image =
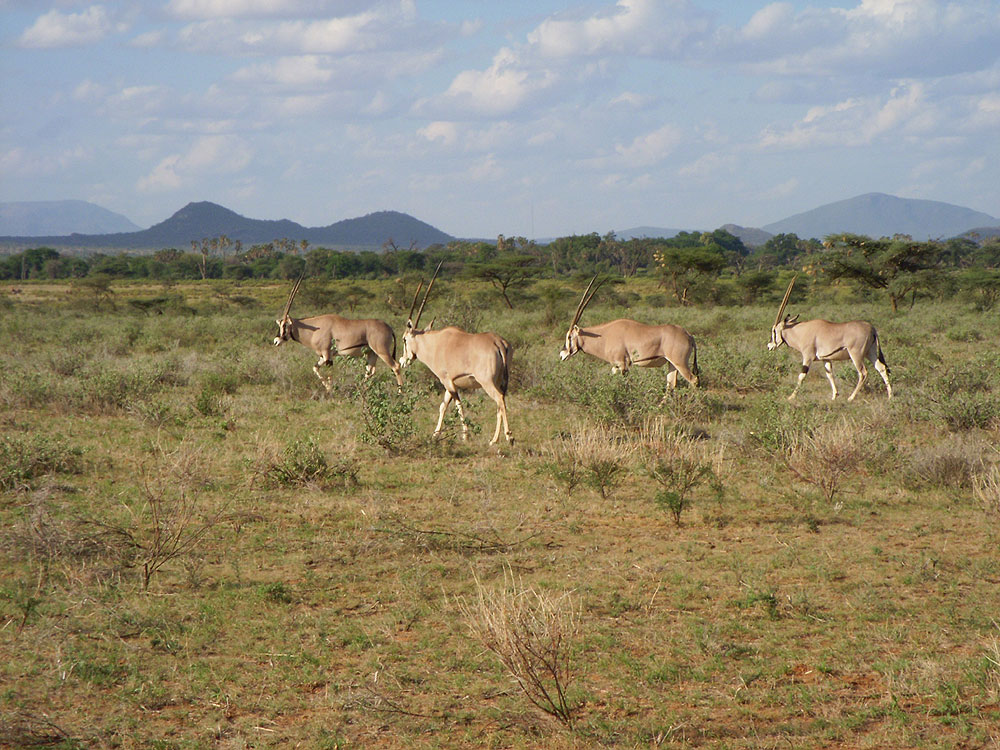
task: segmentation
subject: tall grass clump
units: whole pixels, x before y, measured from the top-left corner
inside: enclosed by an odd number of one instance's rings
[[[23,436],[0,436],[0,492],[30,488],[33,479],[52,473],[79,473],[82,469],[82,450],[74,446],[68,445],[61,436],[49,436],[41,434],[31,434]]]
[[[552,595],[516,581],[508,569],[503,585],[495,589],[486,589],[477,577],[475,598],[460,603],[460,610],[470,634],[485,648],[495,655],[509,675],[514,679],[524,696],[535,706],[568,727],[572,727],[576,705],[568,694],[572,679],[572,651],[579,632],[579,620],[576,608],[569,594]]]
[[[357,484],[357,467],[352,457],[346,457],[332,464],[313,438],[309,437],[303,440],[294,440],[286,445],[280,458],[270,460],[263,469],[264,477],[272,484],[280,486],[305,486],[313,484],[322,485],[337,479],[348,485]]]
[[[550,444],[547,451],[551,459],[546,465],[548,472],[561,484],[566,486],[567,494],[571,494],[576,487],[582,485],[590,486],[600,494],[602,498],[607,498],[618,484],[637,450],[637,442],[619,431],[605,426],[582,423],[576,425],[569,435]]]
[[[819,425],[811,434],[802,434],[793,440],[787,451],[786,462],[789,469],[798,480],[817,488],[827,502],[832,504],[836,496],[844,491],[847,482],[853,477],[864,472],[868,463],[876,454],[876,437],[870,426],[849,418],[843,418],[836,421]]]
[[[658,447],[645,462],[648,474],[660,486],[654,497],[655,503],[671,516],[676,526],[680,526],[683,512],[690,506],[697,494],[720,500],[724,497],[724,488],[717,468],[720,464],[719,456],[709,456],[701,445],[687,437],[677,436],[672,439],[659,441]]]

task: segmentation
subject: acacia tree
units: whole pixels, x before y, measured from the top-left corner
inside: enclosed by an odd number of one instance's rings
[[[536,257],[531,255],[510,253],[505,252],[488,261],[469,263],[466,267],[466,275],[489,281],[498,291],[509,309],[514,309],[508,293],[537,274],[539,270]]]
[[[892,238],[873,239],[863,235],[844,234],[827,236],[824,244],[829,250],[822,256],[822,264],[827,275],[834,279],[843,278],[853,280],[872,289],[884,289],[888,295],[892,311],[897,313],[899,302],[911,294],[911,304],[918,290],[932,285],[940,275],[939,262],[941,250],[939,243],[914,241],[911,237],[898,235]]]

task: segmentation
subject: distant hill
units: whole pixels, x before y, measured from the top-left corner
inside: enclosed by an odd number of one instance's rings
[[[681,232],[686,230],[647,226],[634,227],[634,228],[617,231],[614,232],[616,239],[624,241],[632,239],[639,239],[672,238]]]
[[[357,218],[340,221],[324,227],[308,228],[289,220],[261,220],[244,217],[226,208],[210,202],[196,202],[188,204],[166,220],[145,230],[122,233],[85,234],[81,233],[60,236],[0,237],[0,245],[10,248],[44,245],[52,247],[80,250],[114,249],[127,250],[154,250],[169,247],[187,250],[192,242],[223,235],[246,246],[286,238],[296,242],[306,240],[311,244],[334,248],[377,249],[390,239],[404,249],[413,243],[422,248],[434,244],[445,244],[455,238],[402,212],[382,211]]]
[[[80,200],[0,202],[0,236],[41,236],[64,235],[75,233],[102,234],[137,231],[141,228],[122,215],[108,210],[95,204]]]
[[[882,193],[871,193],[828,204],[764,226],[763,229],[773,234],[793,233],[802,238],[822,238],[830,234],[846,232],[878,237],[906,234],[920,240],[954,237],[973,228],[996,224],[999,220],[987,214],[951,204],[936,201],[900,198]]]
[[[995,238],[1000,237],[1000,226],[993,226],[989,227],[977,227],[969,230],[961,235],[975,240],[981,244],[986,241]]]
[[[720,228],[739,238],[747,248],[762,246],[775,235],[758,228],[745,227],[733,224],[726,224],[720,227]]]

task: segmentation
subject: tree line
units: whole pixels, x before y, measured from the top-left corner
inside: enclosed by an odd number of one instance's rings
[[[167,281],[206,279],[295,279],[301,274],[317,280],[393,278],[412,273],[428,273],[442,262],[449,276],[489,281],[505,305],[512,308],[522,288],[536,279],[605,273],[623,278],[642,276],[657,278],[667,304],[745,304],[774,293],[781,271],[794,270],[824,282],[848,281],[860,288],[884,293],[893,310],[922,296],[945,296],[965,289],[991,308],[1000,298],[1000,237],[981,242],[965,237],[939,241],[917,241],[906,235],[878,238],[852,234],[829,235],[822,241],[779,233],[759,247],[749,248],[736,236],[721,228],[712,232],[682,232],[671,238],[618,239],[613,233],[566,236],[544,244],[522,237],[498,237],[496,241],[457,241],[425,248],[401,247],[389,240],[380,252],[336,250],[283,239],[246,248],[221,236],[193,242],[190,250],[166,248],[150,254],[137,253],[65,255],[52,248],[38,246],[0,259],[0,279],[145,279]]]

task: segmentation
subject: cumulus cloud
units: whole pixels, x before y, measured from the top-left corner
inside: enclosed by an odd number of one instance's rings
[[[868,145],[883,137],[931,133],[941,119],[938,107],[928,99],[924,85],[917,82],[909,82],[892,90],[887,97],[855,97],[829,105],[812,107],[800,121],[785,129],[769,128],[762,135],[758,144],[764,148],[784,148],[797,149],[821,146],[855,146]]]
[[[171,0],[166,5],[167,12],[176,18],[187,19],[236,18],[247,17],[307,17],[325,14],[337,9],[343,12],[344,6],[350,4],[343,2],[331,2],[327,0]],[[353,2],[354,6],[361,6],[365,3]]]
[[[639,136],[627,145],[617,145],[615,150],[630,167],[644,167],[651,166],[665,159],[681,142],[683,138],[683,132],[678,128],[669,124],[650,132]]]
[[[251,150],[243,139],[229,135],[207,135],[196,138],[184,153],[174,153],[162,158],[150,173],[138,181],[137,188],[143,192],[157,192],[175,190],[190,184],[201,176],[217,174],[230,174],[242,171],[251,161]]]
[[[491,66],[484,70],[469,70],[459,73],[453,80],[439,104],[462,107],[479,114],[496,115],[512,112],[553,86],[557,76],[550,71],[530,68],[521,64],[519,56],[510,48],[503,48],[496,55]]]
[[[687,53],[706,37],[711,28],[711,16],[686,0],[620,0],[614,6],[583,18],[571,18],[559,17],[547,19],[528,35],[528,40],[542,57],[584,57],[611,53],[658,57],[676,57]]]
[[[311,87],[329,82],[333,74],[327,66],[328,62],[324,57],[312,55],[280,58],[272,62],[258,64],[240,69],[232,75],[232,80],[238,82],[261,83],[272,83],[292,87]]]
[[[79,13],[63,13],[57,10],[52,10],[39,17],[32,26],[25,31],[20,38],[20,44],[25,47],[46,48],[91,44],[101,40],[113,31],[123,29],[114,23],[103,5],[93,5]]]
[[[927,74],[939,75],[977,69],[996,60],[996,40],[1000,34],[1000,8],[994,3],[983,0],[943,3],[936,0],[862,0],[856,7],[846,9],[809,7],[797,13],[790,3],[774,3],[761,9],[740,29],[719,28],[712,59],[746,65],[754,72],[798,76],[821,76],[862,73],[890,77],[908,77]]]
[[[452,145],[457,141],[458,133],[457,125],[453,122],[439,121],[435,121],[422,128],[417,131],[420,136],[431,142],[440,141],[443,145],[448,146]]]

